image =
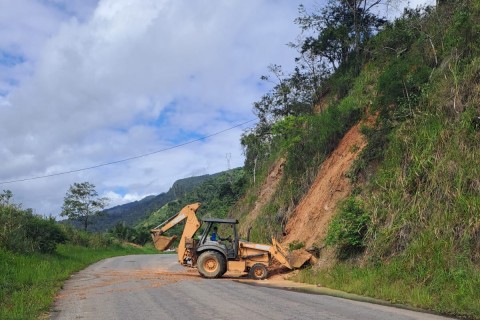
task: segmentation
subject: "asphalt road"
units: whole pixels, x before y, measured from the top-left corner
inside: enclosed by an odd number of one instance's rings
[[[58,295],[51,314],[51,319],[57,320],[122,319],[126,320],[145,319],[239,319],[243,320],[266,319],[382,319],[447,319],[433,315],[326,296],[301,293],[264,287],[252,286],[236,282],[234,278],[208,280],[200,277],[195,269],[185,268],[177,264],[176,255],[136,255],[107,259],[97,263],[76,274],[66,282],[63,290]]]

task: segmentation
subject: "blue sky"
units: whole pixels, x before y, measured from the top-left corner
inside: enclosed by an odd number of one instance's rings
[[[274,0],[201,0],[0,0],[0,163],[0,181],[13,180],[83,168],[159,150],[223,130],[254,118],[251,105],[268,90],[268,85],[259,84],[260,75],[267,74],[268,64],[281,64],[287,71],[291,70],[296,53],[286,45],[300,33],[294,21],[299,3],[311,8],[320,1]],[[226,154],[231,154],[230,167],[242,166],[244,160],[239,140],[242,133],[252,123],[205,140],[151,156],[107,167],[44,179],[0,185],[0,190],[11,189],[15,200],[41,214],[58,216],[65,193],[73,182],[88,181],[96,185],[98,193],[111,199],[110,206],[140,199],[148,195],[166,191],[175,180],[196,175],[219,172],[227,168]]]
[[[6,67],[12,67],[16,65],[24,63],[25,61],[24,57],[21,55],[1,50],[0,53],[0,64]]]

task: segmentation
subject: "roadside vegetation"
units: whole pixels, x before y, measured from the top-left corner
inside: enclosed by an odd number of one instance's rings
[[[12,203],[12,192],[4,191],[0,196],[0,319],[37,319],[43,314],[47,314],[53,302],[55,295],[60,289],[63,283],[72,274],[99,260],[110,257],[129,254],[153,253],[157,252],[151,247],[139,248],[128,245],[108,234],[93,234],[75,229],[69,226],[57,224],[53,218],[46,218],[36,215],[29,209],[22,209],[21,205]]]
[[[469,319],[480,319],[480,309],[479,294],[480,278],[477,266],[473,266],[468,257],[449,256],[448,251],[445,256],[443,248],[434,243],[434,247],[428,251],[417,252],[418,262],[405,257],[396,257],[389,260],[375,263],[371,262],[346,261],[338,262],[327,268],[310,268],[300,271],[292,280],[336,289],[351,293],[367,296],[389,301],[393,303],[408,305],[441,313]]]
[[[277,65],[270,70],[279,84],[253,107],[259,117],[259,126],[244,134],[242,141],[245,148],[247,181],[252,188],[247,188],[246,200],[255,198],[255,188],[265,178],[272,163],[280,157],[286,158],[285,171],[280,185],[275,195],[252,225],[256,241],[265,241],[272,235],[281,236],[289,216],[313,182],[317,169],[345,132],[361,118],[374,116],[376,125],[362,130],[368,142],[348,174],[354,186],[352,194],[343,202],[330,225],[327,237],[316,244],[318,248],[331,247],[337,260],[325,266],[302,271],[297,279],[347,291],[425,308],[452,315],[480,319],[480,148],[480,5],[477,0],[438,1],[438,6],[407,10],[394,23],[368,17],[359,27],[355,25],[350,8],[342,1],[332,1],[323,9],[308,13],[302,7],[297,24],[310,34],[294,46],[301,55],[297,60],[298,68],[292,73],[285,76]],[[329,16],[346,21],[342,26],[350,30],[345,34],[329,23]],[[248,214],[255,201],[245,201],[237,207],[243,209],[241,216]],[[356,37],[361,28],[370,32]],[[330,60],[332,51],[336,53],[333,64]],[[347,40],[348,47],[341,46]]]

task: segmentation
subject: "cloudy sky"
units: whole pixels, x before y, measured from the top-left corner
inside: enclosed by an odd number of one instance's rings
[[[298,35],[299,30],[294,23],[299,3],[311,9],[319,2],[312,0],[197,0],[0,0],[0,190],[12,190],[15,201],[32,208],[39,214],[59,216],[65,192],[73,182],[88,181],[96,185],[99,193],[110,198],[110,206],[140,199],[147,195],[165,192],[176,179],[221,171],[243,165],[243,159],[239,138],[243,130],[255,124],[250,122],[207,139],[142,158],[89,170],[20,182],[7,182],[54,174],[94,166],[161,150],[216,133],[254,119],[251,104],[270,88],[260,81],[260,76],[267,73],[267,66],[275,62],[290,70],[296,53],[285,45]]]

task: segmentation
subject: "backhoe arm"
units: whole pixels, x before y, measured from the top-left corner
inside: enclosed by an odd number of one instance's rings
[[[178,248],[178,256],[179,262],[183,264],[185,257],[186,250],[185,243],[186,238],[192,238],[195,233],[200,227],[200,223],[196,215],[196,210],[200,207],[200,203],[194,203],[184,207],[181,211],[150,231],[156,248],[161,251],[168,249],[173,242],[177,238],[176,236],[168,237],[162,236],[162,234],[174,226],[186,219],[186,221]]]

